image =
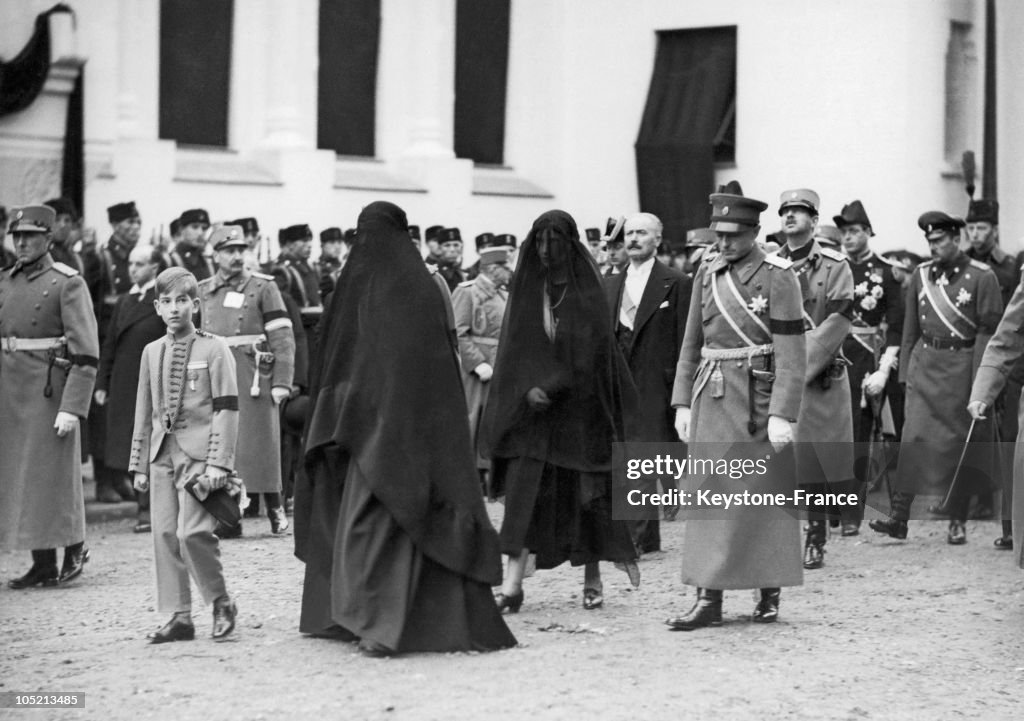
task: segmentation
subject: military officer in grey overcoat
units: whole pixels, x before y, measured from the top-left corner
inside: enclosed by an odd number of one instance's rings
[[[713,207],[711,228],[717,233],[719,254],[701,265],[696,275],[672,395],[677,434],[698,455],[701,444],[729,443],[739,445],[771,443],[777,453],[792,442],[805,385],[806,355],[800,286],[789,260],[766,254],[757,244],[760,214],[768,204],[744,196],[737,182],[710,196]],[[666,621],[674,631],[720,625],[723,589],[760,588],[760,598],[753,615],[754,622],[774,622],[778,615],[780,587],[803,584],[798,519],[787,509],[744,508],[722,517],[692,517],[687,521],[682,554],[682,581],[698,588],[698,601],[688,614]],[[752,492],[764,491],[759,476],[748,476],[743,487]],[[795,490],[795,481],[790,478],[788,491]],[[691,476],[698,484],[707,479]]]
[[[473,280],[463,282],[457,286],[451,298],[459,349],[463,382],[474,449],[478,447],[478,431],[493,371],[508,294],[507,285],[512,273],[508,267],[509,247],[487,247],[480,250],[479,273]],[[476,457],[482,483],[486,486],[490,460],[476,453]]]
[[[785,242],[777,254],[791,261],[801,287],[806,338],[807,360],[804,391],[796,431],[796,473],[801,486],[811,492],[845,494],[855,492],[851,400],[846,372],[847,360],[841,356],[841,349],[851,326],[852,304],[854,292],[853,277],[845,256],[832,248],[824,247],[813,237],[820,201],[816,192],[807,188],[784,191],[780,198],[781,235]],[[838,516],[839,508],[810,508],[804,551],[804,569],[816,569],[824,566],[824,548],[827,537],[825,514]]]
[[[9,582],[16,589],[67,582],[80,575],[89,552],[84,548],[85,520],[81,470],[80,422],[88,413],[99,355],[96,321],[87,285],[77,270],[53,261],[48,252],[56,212],[48,206],[29,206],[12,209],[9,233],[13,235],[17,263],[0,271],[0,437],[4,446],[0,458],[0,549],[31,549],[34,563],[26,574]],[[65,546],[63,565],[58,573],[57,546]]]
[[[997,460],[991,447],[996,435],[991,418],[976,423],[972,432],[971,419],[967,411],[972,382],[986,345],[999,322],[1003,308],[996,276],[986,264],[969,258],[958,248],[964,220],[939,211],[929,211],[919,216],[918,223],[928,241],[933,259],[917,266],[908,290],[899,371],[900,381],[906,383],[906,416],[890,517],[869,522],[871,529],[901,540],[907,537],[907,522],[915,495],[926,493],[947,495],[950,522],[946,541],[953,546],[967,543],[965,526],[970,496],[988,487]],[[981,442],[965,448],[968,440]]]
[[[239,392],[239,425],[236,468],[249,493],[266,493],[266,505],[273,533],[282,533],[289,527],[280,496],[282,488],[279,404],[292,394],[295,356],[295,342],[291,321],[273,276],[244,270],[244,255],[247,245],[240,226],[221,226],[210,235],[218,270],[215,275],[199,283],[201,329],[225,338],[235,357]],[[233,529],[219,527],[218,534],[223,538],[241,535],[241,523]]]

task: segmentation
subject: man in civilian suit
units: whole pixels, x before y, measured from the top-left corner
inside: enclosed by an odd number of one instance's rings
[[[636,441],[670,443],[678,440],[674,427],[674,413],[671,402],[675,373],[688,313],[692,280],[656,259],[655,253],[662,239],[663,225],[657,217],[648,213],[637,213],[627,218],[624,227],[624,243],[629,262],[624,272],[605,278],[605,286],[616,337],[637,388],[639,401],[635,417],[627,426],[636,429]],[[660,550],[660,532],[658,519],[637,520],[633,525],[633,537],[640,553]]]

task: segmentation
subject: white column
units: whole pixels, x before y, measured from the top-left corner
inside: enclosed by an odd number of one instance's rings
[[[312,107],[309,107],[308,83],[316,83],[315,71],[318,54],[317,17],[317,1],[304,0],[289,2],[285,0],[269,0],[266,29],[272,39],[267,52],[267,102],[265,116],[265,134],[261,144],[264,148],[311,148],[315,146],[315,137],[310,137],[308,128],[312,118],[315,133],[316,106],[314,93]],[[236,38],[236,42],[245,42],[245,38]],[[313,68],[312,77],[310,71],[311,63]]]

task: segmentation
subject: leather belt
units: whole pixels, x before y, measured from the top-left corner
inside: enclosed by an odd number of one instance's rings
[[[0,346],[4,352],[49,350],[58,347],[67,343],[67,338],[63,336],[59,337],[31,338],[21,338],[14,336],[5,336],[0,339]]]
[[[921,335],[924,345],[941,350],[955,350],[971,348],[975,345],[975,339],[944,338]]]
[[[248,335],[227,336],[223,338],[229,347],[233,347],[249,345],[266,341],[267,339],[265,334],[252,334]]]
[[[757,346],[745,346],[737,348],[710,348],[705,346],[701,348],[701,357],[705,359],[714,361],[729,360],[742,360],[760,356],[769,355],[773,353],[773,344],[764,344]]]
[[[879,326],[852,326],[850,330],[850,335],[865,335],[869,336],[874,335],[879,331]]]

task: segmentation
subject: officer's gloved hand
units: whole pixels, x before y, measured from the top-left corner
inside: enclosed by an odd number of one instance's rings
[[[674,425],[678,436],[681,441],[685,443],[689,443],[690,428],[691,410],[689,407],[678,407],[676,410]]]
[[[776,452],[780,451],[786,444],[792,443],[794,438],[793,425],[789,420],[774,415],[769,416],[767,430],[768,438]]]
[[[985,412],[988,411],[987,404],[981,401],[971,401],[966,408],[968,412],[974,420],[985,420],[986,418]]]
[[[865,377],[863,384],[865,393],[870,396],[878,396],[884,390],[888,377],[888,371],[884,370],[877,370]]]
[[[57,413],[54,425],[58,436],[63,437],[74,431],[79,425],[79,420],[78,416],[67,412],[61,411]]]
[[[482,382],[489,382],[493,376],[493,368],[490,364],[483,362],[476,367],[473,372],[479,377]]]
[[[134,476],[133,488],[138,492],[143,493],[149,490],[149,479],[147,474],[136,472]]]

